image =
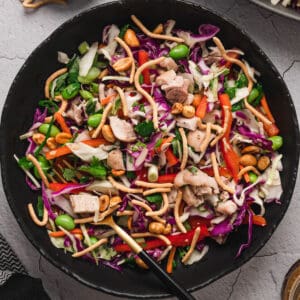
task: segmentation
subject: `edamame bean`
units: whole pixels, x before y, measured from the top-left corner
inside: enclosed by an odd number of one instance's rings
[[[256,181],[258,177],[255,173],[251,172],[249,172],[249,178],[251,183],[257,182]]]
[[[50,166],[49,163],[45,157],[41,155],[40,154],[37,158],[38,161],[44,173],[45,173],[49,170]],[[37,169],[34,165],[33,171],[34,169],[34,174],[36,178],[41,179]]]
[[[39,126],[41,127],[38,128],[39,132],[44,134],[45,135],[47,134],[50,124],[46,123],[43,124]],[[53,137],[55,137],[59,132],[60,134],[60,130],[54,125],[52,125],[50,132],[50,136]]]
[[[69,231],[74,229],[75,228],[75,224],[73,218],[70,216],[66,214],[62,214],[62,215],[57,216],[55,220],[55,224],[58,226],[60,226]]]
[[[78,83],[72,83],[63,89],[62,93],[62,97],[67,100],[71,99],[78,95],[80,88],[80,84]]]
[[[268,140],[272,141],[272,148],[273,150],[277,150],[282,147],[283,143],[283,138],[280,136],[273,136],[268,138],[270,139]]]
[[[96,237],[92,236],[90,238],[91,245],[94,245],[98,240]]]
[[[96,128],[99,124],[100,123],[102,118],[102,114],[94,114],[90,116],[89,117],[87,122],[90,127]]]
[[[82,98],[86,99],[87,100],[91,99],[92,98],[93,98],[92,92],[91,94],[89,91],[84,90],[80,90],[80,92],[79,92]]]
[[[172,58],[176,60],[184,58],[188,56],[189,54],[189,47],[183,44],[180,44],[171,49],[170,53],[169,51],[169,56]]]

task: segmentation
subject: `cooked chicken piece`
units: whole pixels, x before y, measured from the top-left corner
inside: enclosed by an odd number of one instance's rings
[[[169,87],[166,91],[166,96],[167,100],[168,100],[173,103],[177,102],[182,103],[184,103],[188,98],[188,93],[186,88],[184,87],[176,87],[169,89]]]
[[[197,207],[198,206],[204,202],[204,200],[202,196],[196,196],[193,192],[189,186],[185,186],[183,189],[183,199],[186,203],[189,206],[193,206]]]
[[[187,141],[189,146],[193,147],[193,149],[197,152],[201,152],[200,149],[201,149],[201,145],[204,140],[206,135],[205,131],[202,131],[198,129],[197,130],[189,132],[187,136]]]
[[[201,187],[208,187],[212,188],[214,193],[218,193],[219,192],[218,185],[215,179],[214,178],[209,176],[205,173],[198,169],[197,170],[193,169],[193,173],[187,169],[184,170],[179,172],[175,178],[174,182],[175,186],[180,187],[185,185],[189,185]]]
[[[167,84],[176,78],[176,74],[174,70],[170,70],[168,71],[163,73],[156,78],[156,84],[160,86],[163,85]]]
[[[70,109],[68,109],[65,115],[66,117],[71,119],[75,121],[75,122],[78,126],[82,125],[83,121],[84,121],[83,114],[82,105],[78,105],[73,102],[71,105]]]
[[[98,196],[95,196],[88,193],[81,193],[77,195],[70,195],[70,199],[73,209],[74,213],[94,213],[99,210],[99,203]]]
[[[160,66],[167,69],[168,70],[172,70],[177,71],[178,67],[178,66],[174,60],[170,57],[166,57],[160,64]]]
[[[114,149],[116,150],[113,150],[108,153],[107,164],[110,168],[117,170],[125,170],[125,166],[124,165],[122,152],[118,149]]]
[[[183,77],[179,76],[176,76],[173,80],[169,80],[167,83],[162,85],[161,88],[163,90],[167,92],[172,89],[177,88],[186,88]]]
[[[178,127],[182,127],[192,131],[195,131],[197,129],[198,119],[197,117],[189,118],[178,117],[176,120],[177,121],[176,124]]]
[[[211,195],[213,192],[212,188],[208,186],[194,186],[193,185],[192,190],[196,196],[209,195]]]
[[[175,203],[176,198],[177,196],[178,190],[174,188],[172,188],[170,192],[169,191],[168,196],[169,204],[171,204]]]
[[[228,215],[231,215],[237,211],[237,205],[231,200],[229,200],[225,202],[221,202],[217,205],[216,210],[217,211],[220,213]]]
[[[162,153],[159,153],[159,167],[161,167],[165,166],[167,162],[165,153],[164,152],[160,152]]]
[[[109,116],[110,123],[114,136],[119,140],[125,142],[134,142],[136,139],[137,138],[135,133],[134,130],[133,125],[126,121],[121,119],[116,116],[111,116],[110,118]]]
[[[191,88],[193,88],[194,84],[194,79],[192,74],[188,73],[179,73],[178,76],[180,76],[184,78],[186,80],[188,80],[188,86],[187,84],[188,89]]]

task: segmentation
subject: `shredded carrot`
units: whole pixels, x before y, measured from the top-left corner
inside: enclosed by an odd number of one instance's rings
[[[195,113],[198,118],[199,116],[202,120],[205,116],[206,112],[208,103],[207,98],[206,96],[203,96],[198,106],[197,105],[196,113]]]
[[[128,229],[131,230],[132,230],[132,225],[133,217],[132,216],[128,216],[127,225]]]
[[[244,179],[246,182],[247,183],[251,182],[250,181],[250,178],[248,172],[247,172],[243,174],[244,178]],[[243,169],[243,166],[240,165],[240,170]]]
[[[173,269],[173,263],[176,251],[176,247],[173,246],[170,252],[167,263],[166,269],[167,273],[170,273],[168,274],[172,273]]]
[[[175,165],[179,162],[178,158],[176,157],[170,148],[169,147],[165,153],[166,157],[166,158],[168,162],[168,166],[171,167]]]
[[[273,123],[271,124],[264,124],[264,128],[269,136],[274,136],[279,134],[279,130],[275,123],[275,120],[268,105],[267,101],[265,96],[263,96],[263,97],[261,100],[261,105],[267,118]]]
[[[201,101],[202,97],[200,94],[195,94],[193,100],[192,105],[197,108],[199,105]]]
[[[65,146],[63,146],[53,150],[52,150],[46,153],[45,155],[47,160],[51,160],[55,158],[59,157],[72,153],[72,152],[69,147]],[[92,147],[97,147],[101,145],[102,144],[107,144],[107,141],[103,139],[93,139],[89,140],[83,141],[81,142]]]
[[[101,99],[101,105],[104,106],[111,102],[111,100],[116,96],[113,94],[111,95],[110,95],[105,98]]]
[[[70,134],[71,134],[71,133],[70,129],[66,123],[64,118],[61,113],[57,112],[54,115],[54,117],[56,121],[59,125],[63,132]]]
[[[262,227],[267,225],[267,222],[265,218],[261,216],[257,215],[253,215],[253,224],[257,225],[262,226]]]
[[[275,123],[275,120],[271,112],[269,107],[265,96],[263,96],[263,98],[261,100],[261,104],[266,115],[269,120],[273,123]]]
[[[50,231],[49,236],[57,238],[59,237],[63,237],[65,236],[65,232],[63,231],[54,231],[56,232],[51,232]],[[82,234],[82,232],[80,228],[76,228],[71,231],[70,232],[70,233],[75,234]]]
[[[158,148],[157,151],[160,152],[162,151],[162,146],[167,143],[171,143],[173,139],[174,138],[170,136],[167,138],[163,139],[161,144]]]

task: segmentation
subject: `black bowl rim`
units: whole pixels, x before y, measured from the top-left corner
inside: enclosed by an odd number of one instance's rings
[[[263,58],[277,75],[281,82],[282,86],[285,90],[286,98],[293,111],[291,117],[295,127],[296,135],[296,154],[297,158],[294,165],[294,168],[290,184],[290,188],[286,193],[285,199],[287,204],[285,208],[278,217],[278,220],[264,240],[258,246],[251,256],[243,258],[239,262],[232,265],[232,267],[225,270],[205,282],[188,289],[190,293],[204,287],[239,268],[256,255],[256,254],[268,241],[282,220],[290,203],[293,193],[297,177],[300,149],[300,135],[298,122],[294,104],[288,89],[280,73],[265,53],[260,47],[249,35],[245,30],[240,28],[236,23],[212,9],[206,7],[201,4],[193,2],[189,0],[171,0],[176,3],[186,4],[195,8],[210,12],[231,25],[238,31],[247,38],[250,43],[257,48]],[[111,295],[130,298],[149,299],[154,297],[150,295],[137,295],[129,293],[118,292],[93,284],[70,270],[65,266],[59,264],[43,250],[39,248],[38,244],[31,236],[31,232],[24,226],[22,221],[15,212],[14,207],[14,203],[8,192],[6,175],[3,165],[4,159],[4,154],[2,142],[0,146],[1,160],[1,176],[5,194],[10,207],[24,234],[31,243],[49,262],[68,275],[87,286]],[[3,107],[0,128],[0,139],[4,134],[3,117],[8,105],[8,99],[13,92],[14,86],[21,76],[22,71],[23,71],[32,57],[38,52],[41,47],[58,34],[63,31],[65,26],[77,20],[95,10],[99,10],[116,3],[122,5],[126,5],[127,0],[114,0],[109,2],[100,4],[92,7],[81,12],[72,17],[63,23],[56,29],[43,41],[36,47],[26,60],[18,72],[12,83],[8,93]],[[171,295],[167,293],[155,294],[155,298],[165,298]]]

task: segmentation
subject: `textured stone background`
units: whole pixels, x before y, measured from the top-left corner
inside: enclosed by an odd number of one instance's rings
[[[199,291],[194,293],[195,297],[202,300],[211,299],[279,299],[280,292],[284,276],[293,262],[300,258],[300,232],[298,224],[300,209],[300,186],[297,186],[289,210],[275,233],[267,244],[257,255],[241,268]],[[25,12],[21,6],[18,0],[0,0],[0,24],[1,28],[0,49],[0,109],[1,111],[10,85],[18,70],[35,47],[63,22],[86,8],[91,7],[102,1],[95,0],[71,0],[68,8],[53,5],[45,7],[35,12]],[[248,32],[262,48],[274,63],[286,81],[295,103],[298,116],[300,116],[300,83],[300,23],[281,17],[255,6],[246,0],[218,0],[212,1],[198,0],[198,2],[227,16]],[[5,236],[32,276],[42,278],[45,286],[52,299],[117,299],[89,288],[70,278],[47,262],[26,239],[14,218],[6,201],[1,184],[0,187],[0,231]]]

